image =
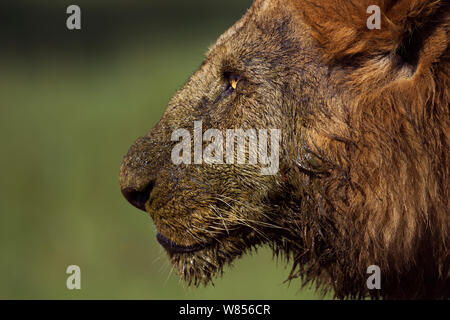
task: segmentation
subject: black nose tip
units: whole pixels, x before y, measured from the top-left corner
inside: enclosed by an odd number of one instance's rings
[[[141,191],[139,191],[133,188],[128,187],[121,190],[123,195],[132,205],[141,210],[146,211],[145,205],[150,196],[151,191],[153,188],[153,183],[150,183],[148,186]]]

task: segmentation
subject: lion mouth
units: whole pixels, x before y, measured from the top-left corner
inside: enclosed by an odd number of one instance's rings
[[[196,244],[188,246],[184,246],[176,244],[176,243],[159,233],[157,233],[157,237],[156,235],[157,240],[160,244],[162,246],[171,254],[176,253],[190,253],[195,252],[201,250],[205,248],[205,246],[200,244]]]

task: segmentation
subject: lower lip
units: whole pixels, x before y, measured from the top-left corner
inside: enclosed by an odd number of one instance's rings
[[[158,232],[156,236],[157,240],[165,249],[171,253],[188,253],[198,251],[204,248],[204,246],[198,244],[189,246],[182,246],[175,243]]]

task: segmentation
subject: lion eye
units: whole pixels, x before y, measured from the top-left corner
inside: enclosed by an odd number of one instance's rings
[[[227,82],[227,89],[232,90],[236,90],[237,87],[241,79],[240,77],[234,74],[225,74],[225,78]]]
[[[236,78],[231,79],[230,84],[233,89],[237,89],[236,88],[240,79],[236,77]]]

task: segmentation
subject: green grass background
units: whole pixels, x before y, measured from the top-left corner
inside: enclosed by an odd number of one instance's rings
[[[123,34],[116,43],[97,56],[49,48],[33,48],[31,53],[17,55],[13,49],[2,54],[0,61],[0,143],[1,147],[0,218],[0,299],[313,299],[321,297],[309,289],[302,289],[299,281],[283,283],[290,271],[284,262],[273,259],[270,251],[264,248],[235,262],[232,268],[226,267],[224,276],[205,288],[187,288],[171,270],[167,257],[155,239],[155,229],[149,216],[135,209],[122,198],[118,185],[118,171],[123,156],[136,138],[146,133],[161,116],[169,99],[200,64],[209,45],[245,11],[248,1],[232,16],[221,13],[207,21],[196,21],[197,27],[184,26],[171,31],[155,29]],[[72,264],[80,265],[82,289],[70,291],[66,288],[66,267]],[[165,23],[172,23],[167,15]]]

